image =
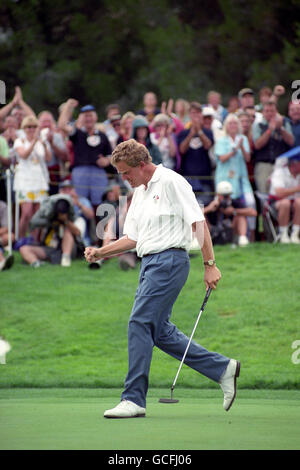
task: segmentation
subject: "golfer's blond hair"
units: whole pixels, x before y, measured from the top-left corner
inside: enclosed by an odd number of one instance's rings
[[[116,164],[122,161],[126,163],[129,166],[134,167],[138,166],[140,162],[151,163],[152,159],[147,148],[143,144],[139,144],[136,140],[132,139],[123,142],[118,145],[114,150],[112,154],[111,161],[112,165],[116,166]]]

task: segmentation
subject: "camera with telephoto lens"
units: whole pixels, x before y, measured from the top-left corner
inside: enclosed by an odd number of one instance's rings
[[[220,206],[218,206],[222,209],[225,209],[232,206],[232,201],[230,195],[225,195],[224,194],[223,199],[220,203]]]

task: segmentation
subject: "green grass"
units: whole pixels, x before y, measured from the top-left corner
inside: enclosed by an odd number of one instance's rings
[[[21,263],[18,255],[14,266],[11,270],[0,273],[0,334],[5,336],[13,347],[7,356],[7,364],[0,366],[0,388],[13,387],[82,387],[101,388],[122,387],[127,370],[127,324],[138,280],[138,270],[127,272],[120,271],[116,260],[110,260],[98,271],[89,270],[85,262],[78,259],[69,269],[48,265],[35,270]],[[292,343],[300,338],[299,292],[300,278],[299,264],[300,250],[299,246],[284,246],[259,243],[252,246],[233,250],[228,246],[215,248],[216,257],[223,276],[217,291],[213,292],[193,338],[207,348],[240,360],[243,365],[238,388],[300,389],[300,364],[292,364]],[[204,295],[203,272],[201,257],[191,258],[191,270],[189,278],[174,307],[172,321],[189,336],[198,314]],[[178,367],[178,362],[155,348],[150,375],[150,387],[170,387]],[[176,386],[202,389],[219,386],[184,366]]]
[[[169,390],[150,389],[149,393],[146,419],[116,420],[103,419],[103,411],[115,405],[120,395],[120,390],[114,389],[67,389],[16,389],[14,390],[0,390],[0,450],[85,450],[94,449],[115,451],[107,454],[107,458],[122,450],[168,450],[200,450],[204,449],[237,450],[255,449],[262,450],[283,450],[300,448],[299,430],[300,410],[299,405],[300,391],[248,390],[239,391],[237,400],[228,414],[222,409],[222,392],[214,390],[190,390],[181,389],[176,392],[179,403],[171,405],[157,403],[160,396],[169,396]]]

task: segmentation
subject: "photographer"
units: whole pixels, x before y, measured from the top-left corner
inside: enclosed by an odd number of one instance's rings
[[[241,198],[237,199],[232,199],[231,197],[233,190],[231,183],[226,181],[223,181],[217,184],[215,199],[208,205],[204,209],[205,216],[209,216],[211,223],[208,222],[211,234],[212,240],[214,244],[221,244],[232,243],[237,238],[239,246],[246,246],[249,242],[247,236],[247,217],[252,216],[257,216],[257,211],[250,207],[246,207]]]
[[[30,229],[42,228],[41,244],[31,245],[25,245],[20,248],[20,253],[23,259],[34,268],[41,266],[41,261],[49,261],[53,264],[60,264],[64,267],[71,267],[71,257],[76,257],[76,241],[80,236],[80,230],[75,224],[75,215],[71,197],[67,195],[59,194],[50,197],[42,203],[40,208],[35,214],[30,222]]]

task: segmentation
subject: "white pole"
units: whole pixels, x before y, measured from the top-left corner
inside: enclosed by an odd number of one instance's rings
[[[7,201],[7,206],[8,218],[7,216],[8,222],[8,239],[9,253],[11,256],[12,252],[12,203],[11,182],[11,173],[9,169],[7,169],[6,172],[6,181]]]
[[[19,202],[18,191],[15,191],[15,240],[17,241],[19,238],[19,221],[20,209]]]

